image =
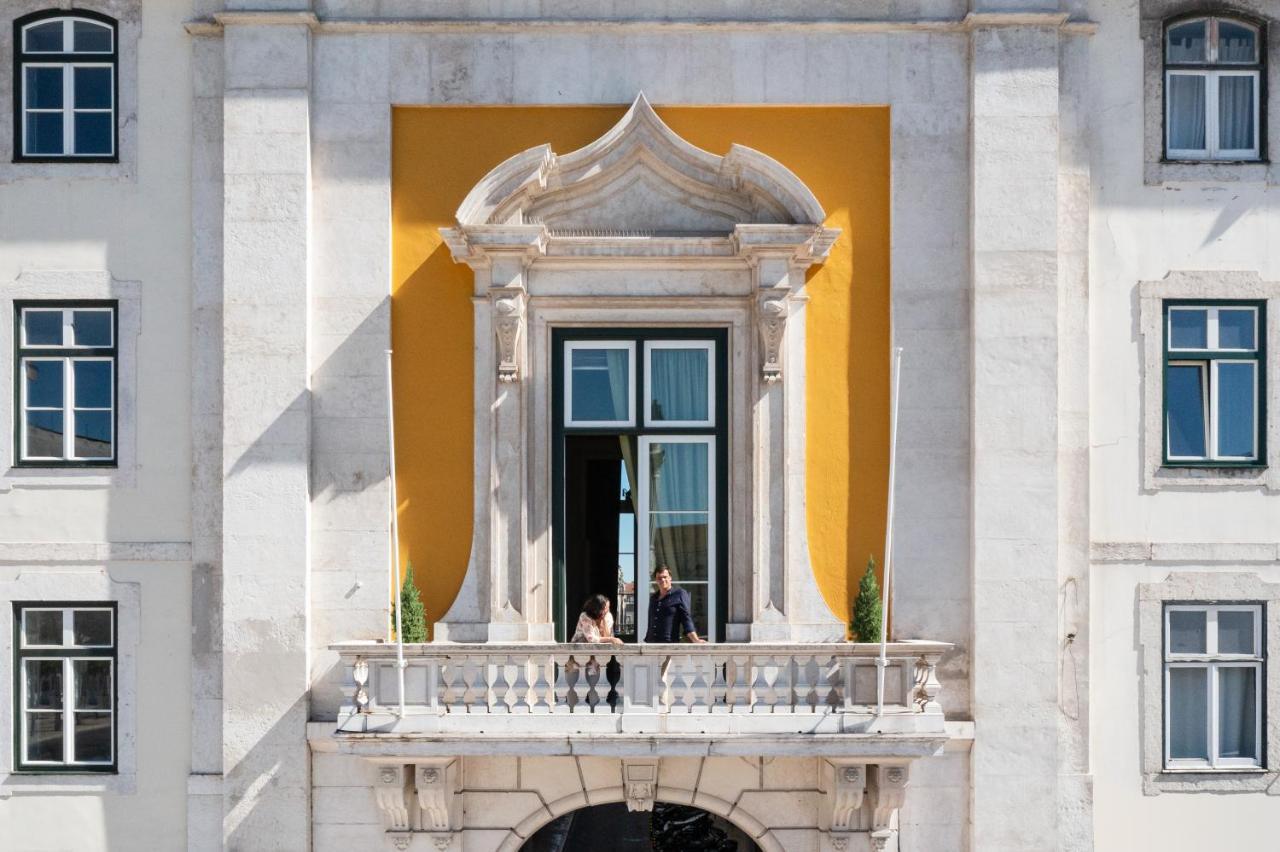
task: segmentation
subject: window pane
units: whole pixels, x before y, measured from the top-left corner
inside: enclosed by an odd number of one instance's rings
[[[44,458],[63,458],[63,411],[32,411],[27,413],[27,430],[26,453],[27,457]]]
[[[1169,756],[1174,759],[1185,758],[1208,759],[1207,724],[1207,668],[1169,668],[1169,744]]]
[[[1257,706],[1256,689],[1257,670],[1253,667],[1219,667],[1218,672],[1219,712],[1218,727],[1219,733],[1218,756],[1224,758],[1253,758],[1257,756],[1256,739]]]
[[[704,443],[655,443],[650,444],[650,470],[649,507],[651,511],[707,511],[709,507],[708,480],[709,462],[708,445]]]
[[[626,421],[628,417],[630,388],[628,380],[630,352],[624,349],[573,349],[571,353],[572,383],[571,420],[584,422],[601,421]]]
[[[1170,457],[1189,457],[1200,458],[1206,455],[1205,415],[1204,406],[1203,369],[1195,365],[1170,365],[1166,371],[1166,403],[1168,415],[1168,453]]]
[[[105,310],[75,310],[72,316],[72,322],[75,346],[108,347],[112,345],[112,312]]]
[[[74,644],[82,646],[110,646],[112,642],[112,613],[108,610],[85,610],[73,612],[73,637]]]
[[[1172,610],[1169,613],[1169,652],[1175,654],[1198,654],[1206,652],[1206,613],[1202,611]]]
[[[63,708],[63,665],[62,660],[29,659],[25,661],[26,667],[26,708],[34,710],[47,709],[57,710]]]
[[[1183,349],[1206,349],[1208,344],[1207,325],[1207,309],[1185,309],[1169,309],[1169,348],[1174,350]]]
[[[24,364],[25,382],[25,399],[27,407],[49,407],[55,408],[63,406],[64,380],[64,362],[60,360],[25,360]]]
[[[107,713],[76,713],[74,718],[75,730],[75,753],[74,757],[77,762],[87,762],[110,763],[112,755],[111,715]]]
[[[111,443],[113,414],[109,411],[100,412],[77,411],[75,419],[75,454],[78,459],[109,459],[112,455]]]
[[[24,48],[27,52],[64,52],[63,21],[59,19],[30,26],[25,29]]]
[[[1220,309],[1218,313],[1218,349],[1254,350],[1256,346],[1254,321],[1255,313],[1252,309]]]
[[[74,394],[76,406],[86,408],[110,408],[112,401],[112,362],[100,360],[89,361],[76,359],[73,363],[74,375]]]
[[[112,49],[112,31],[108,26],[85,21],[75,21],[73,35],[75,52],[93,52],[110,53]]]
[[[75,67],[74,74],[75,107],[82,109],[109,109],[112,104],[112,75],[110,67]]]
[[[25,339],[24,344],[28,346],[44,346],[48,345],[57,346],[62,344],[62,312],[58,310],[32,310],[28,309],[23,311],[23,322]]]
[[[1224,362],[1217,364],[1218,444],[1218,455],[1228,457],[1254,457],[1255,407],[1254,375],[1256,366],[1254,362]]]
[[[63,105],[63,67],[27,67],[25,81],[26,109],[61,109]]]
[[[113,113],[75,113],[75,153],[79,155],[111,155],[113,144],[112,131]]]
[[[29,112],[25,114],[26,120],[26,153],[30,155],[59,155],[63,153],[63,125],[64,117],[62,113],[33,113]]]
[[[1179,24],[1169,28],[1167,39],[1167,61],[1171,63],[1202,62],[1206,60],[1206,42],[1207,20],[1199,20]]]
[[[1223,150],[1247,150],[1254,148],[1254,78],[1250,76],[1224,76],[1219,79],[1219,148]]]
[[[26,715],[27,756],[26,761],[62,762],[64,759],[62,725],[63,713],[32,713]]]
[[[59,646],[63,644],[62,610],[24,610],[25,645],[30,646],[34,645]]]
[[[75,710],[110,710],[112,705],[112,662],[108,659],[73,660],[75,683]]]
[[[1218,652],[1224,654],[1251,654],[1255,653],[1254,636],[1254,614],[1250,611],[1218,611]]]
[[[650,527],[651,567],[654,572],[665,565],[670,571],[674,581],[707,581],[709,556],[708,545],[708,515],[704,513],[652,513],[650,517]]]
[[[1206,149],[1206,78],[1200,75],[1174,74],[1168,77],[1168,146],[1172,150],[1200,151]]]
[[[1218,58],[1219,62],[1242,63],[1257,63],[1257,40],[1255,31],[1242,24],[1226,20],[1218,20]]]
[[[653,421],[708,421],[711,417],[708,407],[709,352],[705,349],[678,349],[656,348],[650,352],[650,372],[648,379],[651,389],[650,416]]]

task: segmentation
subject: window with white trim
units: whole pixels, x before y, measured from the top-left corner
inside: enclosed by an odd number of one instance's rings
[[[1262,705],[1264,660],[1262,655],[1263,607],[1257,604],[1204,605],[1198,604],[1166,604],[1164,614],[1164,685],[1165,769],[1233,769],[1261,767],[1263,750]]]
[[[66,160],[115,161],[117,154],[117,26],[112,18],[78,9],[69,15],[62,11],[38,12],[15,21],[16,78],[15,83],[15,161]]]
[[[15,771],[46,772],[112,772],[116,771],[117,611],[115,603],[42,603],[14,603],[15,643]]]
[[[1261,155],[1263,30],[1259,25],[1235,18],[1206,16],[1173,20],[1165,27],[1165,156],[1171,160],[1258,160]]]
[[[95,300],[91,302],[15,302],[16,330],[15,385],[18,396],[15,457],[19,466],[114,466],[116,447],[117,303]]]
[[[1164,305],[1165,368],[1164,373],[1164,464],[1169,465],[1213,466],[1254,466],[1264,461],[1265,385],[1265,301],[1209,303],[1195,300],[1165,300]]]

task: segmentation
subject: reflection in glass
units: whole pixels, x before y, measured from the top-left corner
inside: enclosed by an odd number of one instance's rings
[[[59,408],[63,405],[64,393],[64,375],[63,362],[59,360],[35,360],[27,359],[25,363],[26,395],[25,399],[27,407]]]
[[[75,360],[74,367],[75,407],[80,408],[110,408],[112,403],[112,362],[107,360]]]
[[[1242,611],[1220,610],[1217,617],[1218,631],[1218,652],[1222,654],[1251,654],[1255,653],[1254,636],[1254,617],[1252,611]]]
[[[26,67],[25,89],[26,109],[61,109],[63,105],[63,71],[61,67],[37,67]]]
[[[570,403],[570,420],[580,422],[626,422],[629,418],[629,350],[616,348],[584,349],[571,349],[572,396]]]
[[[77,411],[76,418],[75,454],[77,458],[86,459],[111,458],[112,452],[111,438],[112,434],[112,413],[108,411]]]
[[[1207,712],[1207,668],[1174,667],[1169,669],[1169,756],[1173,759],[1208,759]]]
[[[707,513],[650,513],[651,564],[655,569],[664,566],[670,569],[674,581],[678,583],[689,580],[706,580],[708,576],[709,553],[708,548],[709,525]]]
[[[1206,652],[1206,612],[1193,610],[1170,610],[1169,615],[1169,652],[1175,654],[1201,654]]]
[[[62,610],[24,610],[25,644],[29,646],[39,645],[44,646],[59,646],[63,644],[63,637]]]
[[[1186,458],[1203,458],[1206,454],[1207,442],[1205,432],[1205,399],[1203,381],[1203,368],[1198,365],[1169,365],[1166,371],[1166,390],[1168,449],[1169,457]]]
[[[1256,724],[1257,720],[1256,679],[1257,671],[1254,667],[1226,666],[1218,668],[1219,717],[1218,722],[1218,756],[1222,758],[1254,758],[1257,754]]]
[[[75,108],[80,109],[110,109],[112,101],[112,69],[108,66],[74,67],[74,76]]]
[[[61,458],[63,454],[63,411],[28,411],[27,416],[26,456],[30,458]]]
[[[35,710],[46,709],[61,709],[63,705],[63,665],[61,659],[29,659],[25,661],[26,673],[26,708]]]
[[[1174,350],[1183,349],[1206,349],[1208,344],[1207,325],[1207,311],[1202,309],[1177,309],[1169,311],[1169,348]]]
[[[1205,49],[1206,45],[1207,20],[1199,20],[1179,24],[1169,28],[1167,39],[1167,62],[1172,63],[1183,63],[1204,62],[1207,58]]]
[[[1218,348],[1233,350],[1252,350],[1256,348],[1255,335],[1255,312],[1251,309],[1223,309],[1218,310]]]
[[[26,152],[31,155],[57,155],[63,153],[63,125],[64,117],[62,113],[39,113],[27,112],[26,117]]]
[[[710,420],[708,395],[709,387],[709,352],[703,348],[655,348],[650,351],[650,419],[654,421],[703,422]]]
[[[75,21],[73,35],[75,52],[91,52],[110,53],[112,49],[112,32],[109,27],[85,21]]]
[[[75,153],[82,155],[109,155],[112,149],[112,114],[107,112],[101,113],[77,113],[75,124]]]
[[[54,53],[63,52],[64,48],[63,23],[60,19],[30,26],[24,32],[24,49],[28,52],[50,52]]]
[[[107,713],[76,713],[74,718],[75,730],[75,761],[83,762],[110,763],[112,756],[112,728],[111,715]]]
[[[64,759],[63,748],[63,715],[60,711],[51,713],[27,713],[26,718],[26,761],[60,762]]]
[[[112,702],[112,661],[105,659],[81,659],[73,661],[75,689],[75,710],[110,710]]]
[[[655,442],[650,445],[650,467],[649,506],[652,511],[707,511],[709,507],[709,444],[700,442],[696,443]]]
[[[74,332],[75,345],[90,347],[107,347],[112,345],[112,312],[105,310],[78,310],[73,312],[72,319],[72,324]]]
[[[1218,386],[1217,390],[1218,418],[1217,428],[1219,456],[1231,458],[1252,458],[1255,454],[1254,441],[1255,417],[1254,362],[1234,362],[1222,361],[1217,364]]]
[[[1218,20],[1218,61],[1226,63],[1257,63],[1257,38],[1254,30],[1241,24],[1226,20]]]
[[[23,317],[25,345],[30,346],[58,346],[62,345],[63,319],[62,312],[54,310],[23,310]]]
[[[108,610],[85,610],[74,612],[73,621],[74,644],[82,646],[110,646],[112,642],[112,613]]]

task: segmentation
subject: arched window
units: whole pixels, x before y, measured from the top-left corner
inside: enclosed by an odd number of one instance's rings
[[[117,23],[107,16],[76,9],[71,14],[61,11],[45,11],[26,16],[15,21],[16,81],[15,161],[59,159],[114,161],[117,155]]]
[[[1255,160],[1260,158],[1261,101],[1263,34],[1261,26],[1244,20],[1217,16],[1202,16],[1172,20],[1165,27],[1165,140],[1167,160]]]

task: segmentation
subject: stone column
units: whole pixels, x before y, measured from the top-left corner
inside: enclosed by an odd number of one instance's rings
[[[974,13],[972,37],[973,455],[973,598],[972,703],[978,734],[973,753],[973,849],[1057,850],[1057,685],[1055,628],[1058,575],[1058,309],[1059,29],[1063,16],[1019,9],[1021,16]]]
[[[310,414],[308,354],[308,261],[310,28],[288,16],[235,13],[225,17],[223,269],[223,470],[222,475],[223,673],[224,846],[234,849],[309,849],[308,708],[308,577]]]

